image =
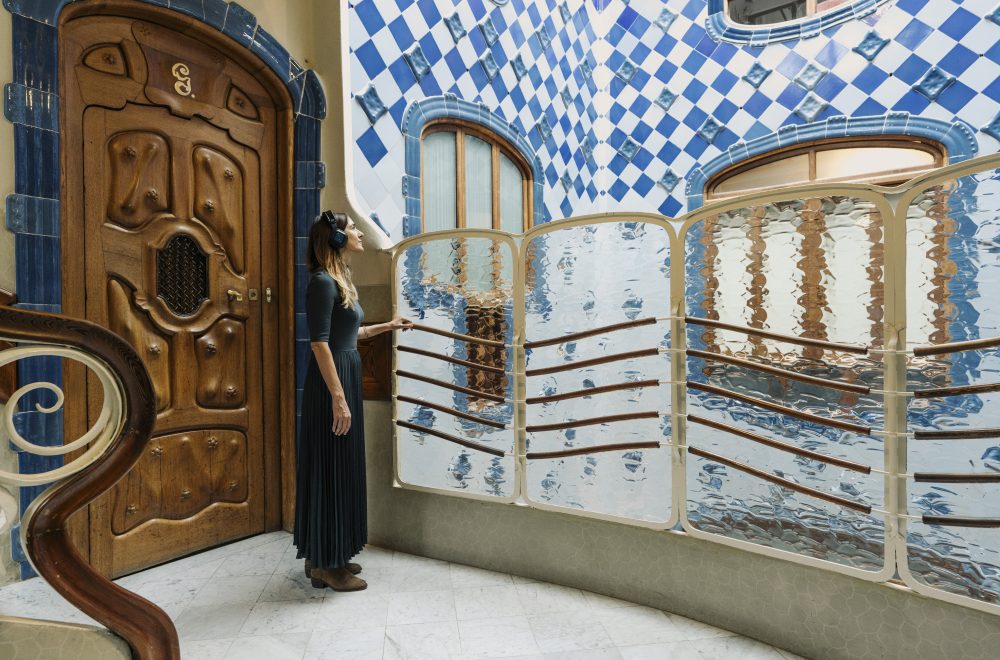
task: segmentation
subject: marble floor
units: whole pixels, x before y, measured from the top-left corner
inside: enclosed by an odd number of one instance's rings
[[[258,536],[122,578],[117,582],[159,604],[176,622],[184,658],[193,660],[446,659],[497,657],[580,660],[699,659],[783,660],[798,656],[735,634],[662,611],[574,589],[369,546],[358,558],[369,589],[354,594],[313,589],[304,575],[289,534],[278,532]],[[0,614],[94,624],[57,595],[46,583],[37,578],[0,588]]]

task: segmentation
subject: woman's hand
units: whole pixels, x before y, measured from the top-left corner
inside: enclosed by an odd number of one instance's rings
[[[332,405],[333,423],[332,428],[333,434],[339,436],[346,435],[350,429],[352,421],[351,414],[345,398],[342,394],[339,396],[334,396]]]
[[[386,328],[391,331],[398,330],[406,331],[412,329],[413,323],[409,320],[403,317],[396,317],[385,324]]]

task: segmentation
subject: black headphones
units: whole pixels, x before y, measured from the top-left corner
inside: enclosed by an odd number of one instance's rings
[[[338,250],[343,248],[348,243],[348,234],[337,226],[337,216],[330,210],[326,210],[321,214],[320,219],[328,223],[331,231],[329,238],[329,246],[333,249]]]

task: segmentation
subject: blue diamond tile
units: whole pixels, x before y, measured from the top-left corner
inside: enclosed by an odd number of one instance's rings
[[[499,35],[491,19],[487,18],[479,25],[488,46],[492,46],[496,42],[499,37]]]
[[[564,171],[564,172],[560,180],[566,192],[569,192],[572,186],[572,179],[569,174],[568,171]]]
[[[583,60],[580,64],[580,70],[584,78],[585,82],[591,78],[592,72],[592,67],[587,60]]]
[[[564,22],[568,22],[571,18],[571,14],[569,9],[566,3],[562,2],[559,7],[560,13]]]
[[[722,128],[720,124],[711,117],[708,117],[697,131],[698,134],[707,142],[711,144],[719,134]]]
[[[988,19],[997,24],[1000,25],[1000,4],[998,7],[994,9],[991,13],[987,15]]]
[[[992,121],[980,130],[1000,141],[1000,114],[998,114]],[[999,7],[997,11],[1000,11]]]
[[[514,72],[518,80],[520,80],[527,74],[527,70],[525,66],[521,55],[519,54],[511,60],[511,64]]]
[[[499,68],[493,56],[490,52],[488,52],[479,60],[485,72],[488,79],[491,80],[497,75]]]
[[[852,49],[869,61],[873,61],[880,51],[888,44],[889,40],[882,37],[877,31],[873,30],[868,32],[859,44]]]
[[[566,107],[568,108],[572,105],[573,99],[571,94],[568,89],[568,86],[563,88],[560,94],[563,101]]]
[[[666,32],[677,17],[677,15],[664,7],[655,20],[655,24],[665,32]]]
[[[936,67],[931,67],[918,83],[912,88],[933,101],[950,85],[955,81],[955,78],[944,73]]]
[[[795,109],[795,113],[807,122],[813,122],[818,115],[828,106],[828,103],[811,92],[806,95]]]
[[[427,61],[419,44],[416,44],[403,54],[403,55],[418,81],[430,71],[430,65]]]
[[[748,72],[742,78],[753,86],[757,89],[770,74],[770,70],[761,65],[759,62],[755,62]]]
[[[813,90],[816,86],[828,72],[826,69],[819,67],[812,63],[808,63],[795,78],[795,82],[807,90]]]
[[[657,183],[664,188],[665,188],[668,193],[672,192],[675,187],[679,183],[680,179],[669,167]]]
[[[631,161],[638,151],[639,149],[639,144],[630,138],[626,137],[624,141],[617,151],[627,161]]]
[[[669,110],[670,107],[676,99],[677,95],[671,92],[665,87],[663,87],[655,102],[666,111]]]
[[[362,108],[368,117],[370,122],[373,124],[383,115],[387,112],[387,108],[380,98],[373,84],[369,85],[364,92],[356,96]]]
[[[551,41],[551,38],[544,24],[540,28],[536,33],[536,38],[538,39],[540,47],[543,51],[547,49]]]
[[[630,82],[637,72],[637,67],[628,60],[626,59],[621,64],[615,72],[615,75],[627,83]]]
[[[459,14],[456,13],[443,20],[444,21],[456,43],[460,41],[466,34],[466,30],[462,24]]]

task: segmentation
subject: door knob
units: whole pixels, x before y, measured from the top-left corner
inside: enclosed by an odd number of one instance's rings
[[[272,299],[272,290],[270,287],[266,287],[268,288],[265,288],[265,299],[267,303],[271,303]]]
[[[243,298],[242,294],[237,291],[233,289],[228,289],[226,293],[229,301],[243,302]]]

